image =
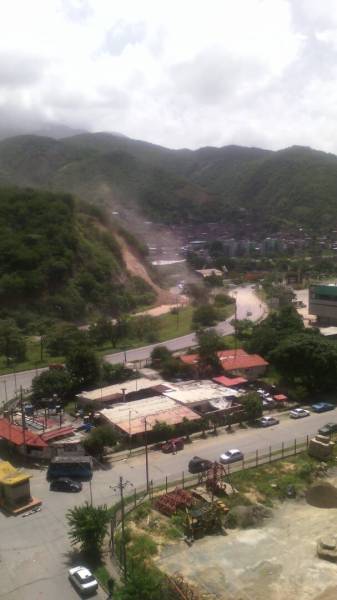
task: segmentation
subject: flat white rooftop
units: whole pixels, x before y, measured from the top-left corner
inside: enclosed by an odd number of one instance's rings
[[[145,419],[147,430],[151,430],[156,422],[164,422],[171,425],[179,424],[183,419],[196,420],[201,417],[187,407],[182,406],[172,399],[161,396],[155,396],[146,399],[129,402],[116,405],[110,408],[102,409],[99,413],[112,424],[123,430],[126,434],[133,435],[145,432]]]
[[[163,395],[176,401],[184,405],[195,405],[210,401],[232,398],[237,398],[243,395],[239,392],[215,383],[209,380],[203,380],[199,381],[189,381],[185,383],[175,384],[171,386],[168,390],[163,392]],[[166,385],[170,385],[168,382]]]
[[[154,380],[143,377],[104,387],[89,391],[79,392],[78,397],[89,401],[102,400],[107,400],[116,396],[123,396],[123,388],[126,395],[132,392],[139,391],[143,389],[150,388],[163,383],[163,381],[158,375],[158,379]]]

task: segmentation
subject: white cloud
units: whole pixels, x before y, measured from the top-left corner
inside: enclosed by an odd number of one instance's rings
[[[90,129],[119,131],[130,136],[174,147],[237,143],[275,148],[301,143],[337,152],[337,144],[331,135],[335,128],[337,87],[337,0],[242,0],[210,0],[206,3],[193,0],[162,2],[155,0],[126,0],[116,3],[106,0],[34,0],[28,3],[17,0],[1,0],[2,16],[0,23],[0,115],[17,114],[17,119],[29,123],[30,114]]]

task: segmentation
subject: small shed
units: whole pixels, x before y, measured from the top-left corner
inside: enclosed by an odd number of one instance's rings
[[[13,467],[10,462],[4,461],[0,463],[0,507],[12,514],[16,514],[29,508],[40,505],[41,501],[32,498],[30,491],[30,475]]]

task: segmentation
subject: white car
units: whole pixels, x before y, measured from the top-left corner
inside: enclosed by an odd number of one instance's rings
[[[84,595],[89,595],[97,591],[98,587],[98,583],[90,571],[86,567],[80,566],[69,569],[69,578],[79,592]]]
[[[305,417],[310,416],[310,412],[307,410],[300,408],[295,408],[289,412],[289,416],[292,418],[296,419]]]
[[[221,463],[226,464],[234,462],[243,460],[244,456],[242,452],[240,450],[236,449],[231,449],[226,452],[220,455],[220,459],[219,459]]]

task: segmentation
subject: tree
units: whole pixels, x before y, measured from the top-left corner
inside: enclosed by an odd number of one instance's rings
[[[166,346],[162,345],[158,345],[152,350],[151,355],[151,362],[154,366],[161,367],[167,360],[171,359],[172,355],[172,353]]]
[[[66,358],[66,367],[70,375],[74,389],[81,389],[92,386],[97,384],[100,379],[100,362],[94,351],[86,347],[79,347],[72,350]]]
[[[132,369],[125,367],[125,365],[121,363],[111,364],[103,361],[101,367],[101,379],[103,384],[106,385],[117,383],[121,383],[133,377],[135,372]]]
[[[25,339],[13,319],[4,319],[0,321],[0,353],[5,356],[7,366],[9,366],[11,359],[15,362],[21,362],[25,359],[26,349]]]
[[[138,317],[134,317],[132,321],[132,331],[134,336],[140,340],[144,340],[149,343],[155,343],[158,339],[159,326],[158,319],[149,315],[143,315]]]
[[[118,436],[114,430],[108,425],[104,426],[100,426],[95,428],[85,437],[84,441],[84,445],[85,449],[88,453],[98,457],[102,460],[103,459],[104,449],[106,447],[111,447],[115,445],[118,440]]]
[[[165,600],[169,598],[167,587],[164,582],[162,573],[157,569],[151,565],[145,564],[142,560],[137,562],[133,561],[131,566],[129,568],[128,578],[124,585],[114,596],[118,600],[158,600],[158,598]]]
[[[224,339],[214,331],[206,331],[202,330],[197,333],[198,344],[199,364],[200,368],[203,369],[208,367],[214,371],[219,372],[221,369],[221,364],[218,357],[218,352],[226,348],[226,343]]]
[[[45,344],[50,355],[55,356],[62,356],[70,353],[72,349],[83,345],[83,346],[88,344],[88,336],[86,332],[78,329],[77,327],[67,324],[63,324],[61,325],[56,325],[46,336]]]
[[[106,506],[100,506],[94,507],[86,503],[81,506],[77,506],[67,511],[66,516],[69,528],[68,534],[71,540],[72,545],[80,544],[80,549],[86,554],[96,558],[100,554],[104,538],[107,532],[110,516]]]
[[[247,416],[247,420],[251,422],[258,418],[262,416],[263,412],[263,406],[262,401],[259,395],[255,392],[248,392],[243,398],[243,408]]]
[[[301,334],[294,335],[282,340],[270,355],[270,359],[286,380],[296,384],[302,384],[311,391],[329,390],[335,388],[337,367],[337,345],[316,333],[309,332]]]
[[[275,348],[275,343],[276,343],[290,336],[304,331],[304,325],[301,318],[293,306],[286,306],[276,313],[272,313],[263,321],[253,327],[252,333],[249,344],[249,349],[262,355],[268,357],[270,352]]]
[[[113,325],[110,319],[104,318],[106,317],[102,317],[97,320],[97,322],[89,327],[89,336],[92,341],[95,345],[99,346],[107,342],[111,341],[113,334]]]
[[[195,309],[193,313],[193,322],[194,326],[199,327],[209,327],[213,325],[217,322],[217,314],[216,310],[213,305],[208,304],[204,304]]]
[[[71,388],[71,380],[69,374],[66,369],[52,369],[43,372],[32,380],[32,397],[33,401],[38,402],[44,399],[50,399],[55,393],[61,401],[64,401],[69,393]]]
[[[174,430],[172,426],[163,421],[156,421],[156,422],[152,428],[151,433],[151,438],[155,441],[160,441],[167,440],[171,437],[172,437]]]

